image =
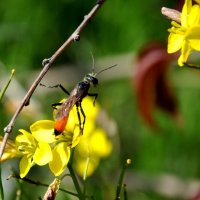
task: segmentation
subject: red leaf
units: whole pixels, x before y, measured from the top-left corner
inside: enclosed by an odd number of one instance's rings
[[[173,117],[175,117],[178,115],[176,99],[170,86],[169,82],[167,78],[168,70],[170,62],[177,57],[175,54],[168,54],[165,47],[160,44],[152,44],[147,47],[140,53],[136,62],[136,65],[134,69],[134,73],[133,82],[135,87],[136,97],[137,102],[139,111],[141,115],[147,124],[152,128],[159,128],[153,116],[154,110],[158,107],[167,112]]]

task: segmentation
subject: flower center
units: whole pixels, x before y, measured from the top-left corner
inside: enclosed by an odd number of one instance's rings
[[[19,146],[18,147],[18,151],[25,155],[29,154],[33,155],[35,151],[36,147],[36,146],[30,143],[25,142],[21,142]]]

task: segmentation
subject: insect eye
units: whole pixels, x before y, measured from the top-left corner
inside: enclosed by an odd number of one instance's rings
[[[93,76],[92,82],[94,86],[97,85],[98,85],[98,79],[94,77]]]

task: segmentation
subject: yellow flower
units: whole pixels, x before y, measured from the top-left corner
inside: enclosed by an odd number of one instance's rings
[[[170,34],[168,38],[168,53],[173,53],[181,49],[181,54],[178,60],[178,62],[179,66],[183,66],[184,64],[187,60],[193,49],[194,50],[200,51],[200,8],[199,1],[195,1],[198,3],[193,5],[192,4],[192,0],[185,0],[185,3],[182,10],[181,17],[181,25],[176,22],[172,21],[172,26],[169,30]]]
[[[9,159],[16,157],[20,157],[22,155],[18,150],[16,145],[14,141],[10,139],[8,139],[3,153],[2,157],[0,161],[3,162]],[[3,138],[4,137],[0,136],[0,147],[2,144]]]
[[[32,135],[36,138],[41,141],[46,141],[51,144],[52,149],[52,159],[49,163],[49,167],[52,172],[55,176],[59,176],[65,169],[68,163],[70,156],[70,148],[76,146],[79,141],[81,136],[80,133],[79,127],[75,124],[73,113],[70,112],[68,123],[63,133],[55,137],[54,130],[54,126],[55,122],[50,120],[42,120],[38,121],[31,125],[30,130],[31,128]]]
[[[87,176],[93,175],[92,174],[98,166],[101,158],[103,158],[107,156],[111,153],[112,149],[112,144],[111,142],[106,135],[106,132],[102,129],[97,127],[96,123],[96,119],[98,115],[100,110],[100,106],[96,103],[94,108],[92,101],[92,100],[93,99],[88,97],[83,99],[82,105],[83,109],[86,114],[86,121],[83,135],[79,143],[76,148],[75,153],[75,167],[77,172],[81,175],[83,175],[87,169]],[[88,159],[89,161],[88,166],[87,163]]]
[[[99,128],[94,128],[91,132],[84,134],[80,142],[76,148],[75,153],[75,157],[76,165],[75,165],[77,172],[82,176],[85,172],[87,163],[87,159],[89,158],[89,162],[87,172],[87,176],[89,176],[95,171],[99,164],[100,160],[101,159],[106,157],[109,156],[112,150],[112,144],[111,142],[106,135],[105,131],[103,129]]]
[[[102,157],[106,157],[111,153],[112,147],[112,143],[108,139],[104,130],[99,128],[96,128],[94,132],[95,133],[91,135],[89,142],[90,148],[93,153],[99,157],[104,158]]]
[[[48,143],[41,141],[36,140],[30,133],[22,129],[18,130],[22,133],[16,137],[16,145],[18,149],[19,153],[20,151],[22,155],[22,157],[20,161],[20,177],[22,178],[26,176],[32,166],[35,164],[42,166],[47,164],[48,163],[52,160],[52,156],[51,149]]]
[[[15,157],[21,157],[20,164],[20,177],[22,178],[26,176],[32,166],[36,164],[40,166],[48,164],[50,169],[55,176],[59,176],[65,170],[70,158],[71,149],[78,145],[77,144],[81,143],[77,148],[80,155],[77,161],[79,168],[79,173],[83,172],[80,168],[85,166],[85,161],[90,154],[91,158],[88,168],[88,174],[91,175],[98,165],[101,158],[109,155],[112,149],[112,143],[107,139],[106,134],[102,129],[96,127],[96,119],[100,109],[97,103],[94,108],[92,98],[84,98],[82,102],[82,106],[84,111],[86,115],[86,119],[83,136],[80,129],[76,106],[73,107],[69,114],[68,122],[62,134],[55,136],[54,129],[55,125],[55,121],[49,120],[40,120],[34,123],[30,127],[30,133],[22,129],[18,130],[22,133],[16,137],[15,142],[8,140],[7,147],[4,152],[3,158],[1,161]],[[83,122],[83,116],[81,116],[81,122]],[[0,142],[2,139],[0,137]]]

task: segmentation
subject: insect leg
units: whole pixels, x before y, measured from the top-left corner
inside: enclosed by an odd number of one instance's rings
[[[81,126],[81,118],[79,110],[80,104],[78,101],[76,104],[77,113],[79,122],[79,127],[82,134],[83,134],[83,128]]]
[[[54,103],[51,105],[53,109],[58,109],[55,107],[62,105],[64,103]]]
[[[52,86],[48,86],[48,88],[59,88],[65,93],[69,95],[71,94],[60,84],[59,84]],[[41,83],[40,82],[40,86],[42,86],[47,87],[47,86]]]
[[[89,93],[86,95],[90,96],[94,96],[93,106],[94,105],[95,107],[95,102],[98,96],[98,94],[96,93]]]
[[[82,132],[84,129],[85,122],[86,120],[86,116],[82,107],[81,103],[80,101],[79,105],[81,113],[83,117],[83,121]]]

